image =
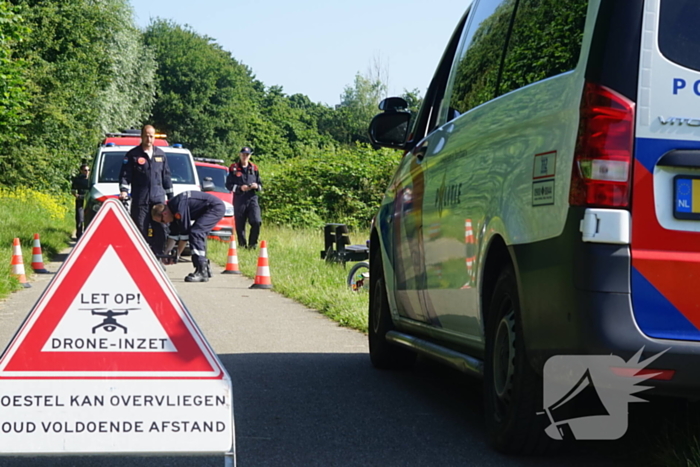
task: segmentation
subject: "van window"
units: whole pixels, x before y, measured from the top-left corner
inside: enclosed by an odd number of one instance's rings
[[[213,191],[221,193],[229,193],[229,191],[226,187],[225,183],[227,178],[228,170],[224,167],[219,168],[215,167],[195,165],[201,182],[207,177],[211,178],[215,189]]]
[[[103,153],[103,159],[101,168],[98,177],[98,183],[108,183],[119,182],[119,177],[126,151],[122,152],[107,152]]]
[[[698,26],[700,21],[700,11],[697,0],[662,0],[660,8],[658,40],[659,49],[666,58],[682,66],[695,70],[700,71],[700,30]]]
[[[174,184],[196,184],[191,162],[188,154],[178,153],[173,153],[166,151],[166,156],[171,172],[171,179]],[[103,183],[108,183],[119,182],[119,176],[123,163],[126,152],[104,152],[102,166],[98,178],[98,182]]]
[[[588,0],[520,0],[517,8],[502,70],[498,95],[504,94],[533,83],[575,69],[579,59],[588,5]]]
[[[456,55],[460,41],[469,18],[471,10],[471,4],[461,19],[452,35],[426,93],[419,111],[413,120],[413,124],[408,141],[417,142],[421,140],[439,124],[438,119],[438,108],[442,102],[450,75],[450,71]]]
[[[472,14],[470,25],[463,38],[459,54],[453,66],[452,86],[449,107],[441,109],[447,120],[455,116],[455,112],[461,114],[495,97],[498,75],[516,1],[512,0],[481,0]]]
[[[192,185],[196,184],[194,173],[190,156],[184,153],[176,153],[165,151],[167,159],[168,165],[171,171],[171,179],[173,184],[188,184]]]

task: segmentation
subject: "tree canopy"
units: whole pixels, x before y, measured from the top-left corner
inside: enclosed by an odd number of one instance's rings
[[[21,41],[10,42],[12,57],[21,69],[24,86],[13,88],[23,96],[15,100],[26,113],[17,123],[17,134],[13,143],[0,145],[0,182],[7,184],[23,184],[33,186],[52,186],[66,183],[67,176],[80,160],[91,156],[90,152],[105,129],[114,126],[128,127],[139,123],[149,114],[153,99],[152,75],[156,65],[151,55],[145,50],[140,33],[134,25],[132,9],[126,0],[104,0],[97,2],[90,0],[15,0],[1,3],[2,9],[19,14],[25,27]]]
[[[228,157],[232,147],[241,145],[250,129],[252,118],[255,114],[255,96],[257,92],[250,69],[239,63],[210,38],[198,34],[190,29],[165,20],[154,20],[144,33],[145,42],[154,52],[158,66],[155,78],[158,97],[153,108],[151,121],[159,131],[166,133],[171,141],[179,142],[192,149],[193,153],[209,157]]]
[[[169,20],[155,19],[142,31],[135,25],[133,12],[128,0],[0,0],[0,121],[0,185],[65,189],[81,161],[91,159],[103,134],[152,123],[159,132],[166,133],[171,143],[181,143],[195,155],[233,161],[242,145],[254,147],[257,161],[290,173],[308,166],[305,156],[313,168],[333,159],[324,170],[331,170],[324,182],[333,181],[323,199],[323,216],[344,215],[360,224],[370,211],[361,208],[361,203],[375,202],[384,185],[368,175],[364,183],[353,177],[344,181],[341,173],[357,175],[364,172],[348,167],[370,159],[367,147],[355,144],[367,142],[367,127],[388,87],[378,76],[356,74],[353,82],[344,89],[336,108],[314,102],[302,94],[287,95],[281,86],[261,83],[249,68],[221,47],[214,39]],[[273,216],[281,221],[291,217],[293,208],[277,204]],[[419,92],[405,93],[412,106],[420,104]],[[309,189],[305,192],[312,205],[319,192]],[[294,183],[283,174],[274,176],[285,185]],[[282,200],[282,194],[271,193],[271,199]],[[381,164],[381,177],[387,176],[385,164]]]
[[[27,109],[29,104],[27,88],[25,82],[27,71],[26,61],[15,58],[15,51],[18,46],[26,37],[30,33],[29,28],[25,26],[22,16],[18,14],[19,9],[5,2],[0,2],[0,74],[3,78],[0,82],[0,146],[18,143],[20,136],[20,128],[29,121]]]

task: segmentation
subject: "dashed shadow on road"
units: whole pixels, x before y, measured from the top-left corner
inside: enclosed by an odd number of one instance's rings
[[[413,370],[392,372],[373,370],[365,353],[261,353],[257,354],[228,354],[219,356],[232,378],[237,442],[237,466],[448,466],[613,466],[640,465],[630,452],[639,452],[640,443],[637,439],[572,445],[555,454],[538,457],[511,457],[500,455],[489,448],[486,441],[480,382],[430,362],[420,360]],[[141,466],[223,466],[223,456],[195,457],[137,457],[115,456],[81,457],[71,456],[58,458],[0,458],[0,466],[85,466],[98,465],[108,467]],[[644,419],[643,425],[651,426],[654,422]]]

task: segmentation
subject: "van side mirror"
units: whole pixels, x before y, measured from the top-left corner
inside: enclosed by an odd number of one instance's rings
[[[375,146],[404,149],[409,129],[409,124],[411,117],[410,111],[402,111],[400,112],[390,112],[378,114],[372,119],[369,128],[369,134],[371,142]]]
[[[202,191],[205,192],[214,191],[215,187],[211,177],[206,177],[203,179],[202,186]]]
[[[369,134],[372,144],[375,148],[382,147],[396,148],[401,149],[405,148],[406,141],[409,129],[409,123],[411,119],[411,114],[408,110],[408,105],[405,99],[398,97],[391,97],[385,99],[380,102],[379,107],[384,112],[375,116],[372,120],[369,127]]]

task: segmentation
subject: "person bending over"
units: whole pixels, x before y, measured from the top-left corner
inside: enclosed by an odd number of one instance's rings
[[[208,193],[196,191],[185,191],[171,199],[167,204],[156,204],[151,211],[151,217],[156,222],[169,224],[174,223],[179,234],[188,236],[192,253],[192,261],[195,267],[195,271],[184,278],[185,282],[207,282],[211,276],[209,261],[206,257],[206,236],[223,217],[225,213],[225,206],[223,201]]]

